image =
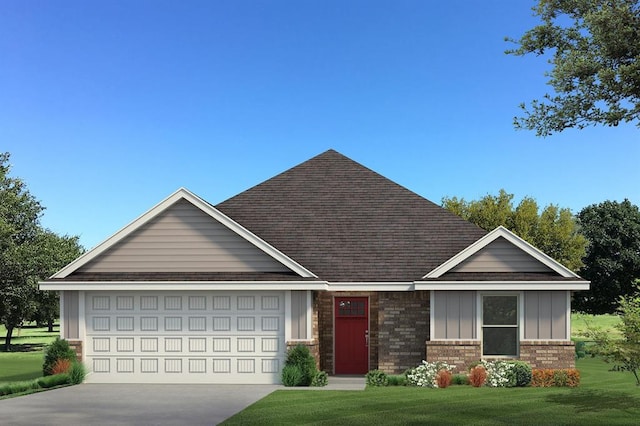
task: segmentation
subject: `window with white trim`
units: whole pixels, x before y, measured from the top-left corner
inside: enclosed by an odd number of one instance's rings
[[[518,296],[513,294],[507,295],[499,295],[490,294],[482,296],[482,356],[491,356],[517,357],[519,345],[518,306]]]

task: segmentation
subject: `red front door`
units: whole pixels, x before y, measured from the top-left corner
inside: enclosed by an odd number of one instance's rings
[[[335,297],[335,374],[366,374],[368,370],[368,297]]]

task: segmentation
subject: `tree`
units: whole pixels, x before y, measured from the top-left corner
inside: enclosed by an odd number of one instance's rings
[[[636,380],[636,385],[640,387],[640,292],[634,296],[627,296],[619,298],[619,304],[618,311],[620,318],[620,323],[616,325],[621,334],[622,338],[615,338],[610,331],[589,327],[584,335],[597,343],[589,349],[592,354],[602,356],[605,361],[614,363],[614,370],[619,371],[628,371],[632,373]]]
[[[535,130],[538,136],[545,136],[571,128],[583,128],[589,125],[615,126],[623,122],[637,122],[640,117],[640,5],[638,0],[539,0],[533,12],[543,22],[524,33],[519,40],[506,39],[520,45],[516,48],[505,53],[520,56],[532,53],[538,55],[553,54],[548,60],[552,68],[544,74],[549,78],[548,83],[555,93],[543,95],[544,101],[532,100],[530,110],[523,104],[524,117],[513,118],[516,128]]]
[[[490,231],[499,226],[504,226],[554,259],[575,271],[581,267],[586,245],[586,240],[578,230],[576,222],[570,210],[553,205],[547,205],[540,214],[537,202],[533,198],[525,197],[515,208],[512,201],[514,196],[501,189],[497,196],[488,195],[476,201],[467,201],[463,199],[445,197],[442,201],[442,206],[486,230]]]
[[[576,293],[574,297],[574,309],[594,314],[611,313],[615,311],[620,297],[631,295],[635,292],[635,280],[640,278],[640,210],[627,199],[622,202],[608,201],[586,207],[580,211],[577,217],[582,231],[590,243],[584,260],[585,266],[580,272],[581,276],[591,281],[591,287],[589,291]]]
[[[21,179],[10,176],[9,153],[0,153],[0,322],[5,325],[7,331],[5,343],[6,350],[10,350],[13,331],[31,317],[37,309],[37,282],[51,274],[52,270],[59,268],[72,259],[71,254],[76,252],[73,247],[80,249],[77,244],[77,237],[59,237],[51,232],[42,229],[39,221],[44,209],[27,188],[26,184]]]

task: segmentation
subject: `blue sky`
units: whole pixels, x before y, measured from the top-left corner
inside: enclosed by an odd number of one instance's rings
[[[505,36],[517,37],[537,22],[530,12],[533,2],[508,0],[468,1],[294,1],[157,1],[36,1],[4,0],[0,6],[0,150],[11,152],[12,174],[25,179],[31,191],[47,209],[41,223],[61,234],[79,235],[86,248],[95,246],[178,188],[184,186],[214,204],[332,148],[439,204],[444,195],[475,199],[503,188],[517,197],[534,196],[541,206],[552,203],[578,211],[591,203],[628,198],[640,204],[640,131],[633,125],[565,132],[548,138],[538,138],[531,132],[513,130],[512,118],[519,113],[518,104],[544,95],[546,62],[543,58],[507,56]]]

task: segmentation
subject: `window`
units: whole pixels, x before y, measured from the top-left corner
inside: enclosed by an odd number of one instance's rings
[[[482,295],[482,350],[483,356],[499,356],[516,357],[518,354],[519,338],[518,315],[518,295]]]

